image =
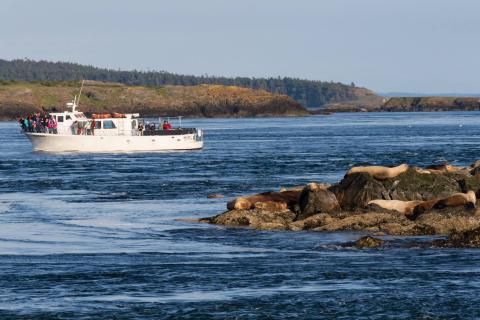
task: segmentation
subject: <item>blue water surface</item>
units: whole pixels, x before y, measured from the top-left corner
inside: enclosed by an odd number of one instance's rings
[[[340,247],[340,243],[357,239],[362,234],[305,232],[267,232],[178,221],[177,218],[195,218],[213,215],[224,211],[226,201],[237,195],[277,189],[314,181],[331,183],[341,179],[348,167],[359,164],[396,165],[403,163],[421,166],[448,161],[456,165],[468,165],[480,158],[480,112],[452,112],[448,113],[365,113],[297,118],[234,119],[204,119],[187,121],[187,125],[203,128],[206,134],[205,149],[193,152],[122,154],[53,154],[32,152],[30,144],[13,122],[0,122],[0,318],[39,319],[73,318],[84,319],[234,318],[241,319],[290,318],[399,319],[459,319],[480,317],[480,251],[461,249],[421,249],[393,248],[377,250],[358,250]],[[206,199],[212,193],[226,195],[225,199]]]

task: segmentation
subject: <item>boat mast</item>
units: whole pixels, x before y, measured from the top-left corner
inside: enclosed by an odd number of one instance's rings
[[[84,80],[82,80],[81,87],[79,92],[78,99],[76,95],[75,97],[74,102],[74,104],[72,108],[72,112],[73,112],[77,111],[75,110],[79,103],[80,99],[80,98],[84,84]]]

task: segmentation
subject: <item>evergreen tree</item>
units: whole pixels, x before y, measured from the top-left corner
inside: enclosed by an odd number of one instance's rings
[[[186,85],[215,84],[237,86],[255,89],[262,89],[274,93],[286,94],[308,108],[320,107],[327,103],[351,100],[356,98],[354,90],[355,85],[352,81],[350,85],[332,82],[313,81],[287,77],[281,78],[252,78],[242,77],[230,78],[205,75],[200,76],[180,75],[163,71],[127,71],[98,68],[92,66],[66,62],[59,62],[37,61],[27,59],[7,60],[0,59],[0,80],[9,81],[15,80],[30,81],[46,81],[69,82],[83,80],[81,79],[124,83],[128,85],[159,86],[168,85]]]

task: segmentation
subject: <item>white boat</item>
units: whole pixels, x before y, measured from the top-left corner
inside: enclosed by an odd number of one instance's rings
[[[25,134],[31,142],[35,151],[58,152],[137,152],[183,150],[193,150],[203,148],[203,131],[195,128],[175,128],[164,130],[161,123],[148,122],[139,118],[139,114],[92,115],[92,118],[88,118],[81,112],[77,111],[79,97],[66,105],[71,111],[49,113],[49,117],[56,122],[56,130],[48,130],[47,128],[23,130]]]

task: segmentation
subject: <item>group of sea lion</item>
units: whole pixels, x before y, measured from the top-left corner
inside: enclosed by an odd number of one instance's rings
[[[349,170],[346,175],[349,175],[355,173],[367,173],[374,177],[375,179],[379,180],[383,180],[393,178],[407,171],[410,167],[406,164],[402,164],[396,167],[374,166],[364,166],[354,167]],[[425,169],[420,168],[416,167],[414,168],[417,172],[425,174],[429,174],[449,172],[455,172],[471,170],[467,168],[459,167],[447,164],[442,164],[438,165],[433,165],[429,166]]]
[[[226,205],[229,210],[239,210],[262,209],[270,211],[279,211],[286,210],[294,205],[298,203],[302,190],[313,191],[320,189],[328,190],[329,185],[311,183],[305,186],[296,187],[289,189],[282,189],[278,192],[268,192],[247,196],[235,198]],[[474,191],[469,191],[465,193],[455,193],[447,197],[430,199],[425,201],[419,200],[410,201],[394,200],[375,199],[368,202],[369,205],[375,205],[384,209],[396,211],[405,214],[407,218],[414,220],[420,215],[425,212],[432,209],[441,209],[447,207],[451,207],[464,206],[468,208],[474,208],[476,201],[476,195]],[[356,173],[367,173],[377,180],[382,180],[391,179],[405,172],[410,168],[406,163],[395,167],[373,166],[352,167],[346,174],[347,176]],[[436,174],[450,172],[469,172],[475,168],[468,168],[458,167],[447,164],[429,166],[424,169],[416,167],[413,169],[423,174]]]
[[[331,185],[327,184],[310,183],[305,186],[297,186],[290,188],[281,188],[279,192],[274,191],[261,193],[249,196],[238,197],[227,203],[227,210],[247,210],[257,208],[262,209],[266,209],[270,211],[279,210],[284,210],[298,203],[300,195],[304,189],[315,191],[322,189],[326,189]]]
[[[289,205],[295,204],[298,200],[301,189],[297,188],[291,188],[293,189],[283,190],[279,192],[266,192],[249,196],[242,197],[238,197],[227,203],[227,210],[247,210],[256,208],[263,209],[267,208],[272,209],[269,211],[278,210],[283,210],[287,209]]]
[[[425,212],[432,209],[441,209],[447,207],[451,207],[464,206],[470,208],[475,208],[476,200],[476,195],[474,191],[469,191],[466,193],[456,193],[444,198],[437,198],[424,201],[418,200],[413,201],[391,200],[377,199],[369,201],[368,204],[373,204],[388,210],[393,210],[404,214],[410,219],[415,219],[420,215]],[[347,176],[353,173],[367,173],[379,180],[383,180],[395,177],[407,171],[409,167],[406,163],[392,168],[380,166],[354,167],[347,172]],[[471,170],[468,168],[457,167],[447,164],[435,165],[430,166],[425,169],[415,168],[418,172],[430,174]]]
[[[425,212],[432,209],[441,209],[447,207],[451,207],[464,206],[468,208],[475,208],[476,199],[476,195],[474,191],[469,191],[466,193],[456,193],[444,198],[437,198],[424,201],[417,200],[413,201],[389,200],[378,199],[369,201],[368,205],[374,204],[384,209],[396,211],[405,214],[408,219],[415,220],[420,215]]]

